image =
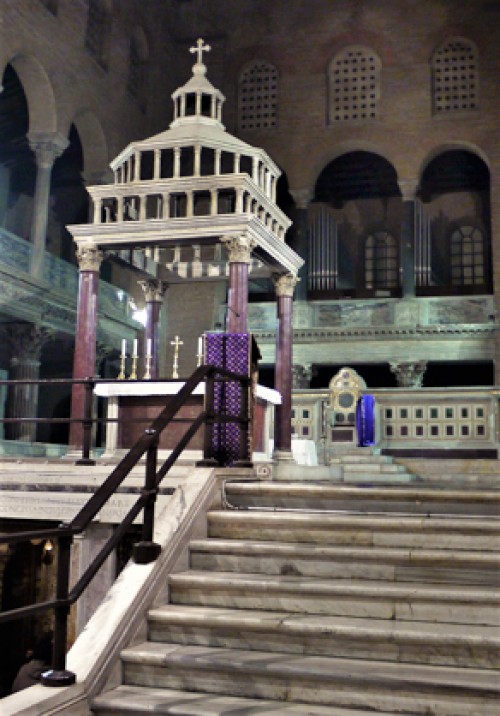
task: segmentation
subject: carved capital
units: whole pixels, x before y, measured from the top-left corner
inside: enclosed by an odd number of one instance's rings
[[[228,259],[230,263],[251,263],[251,253],[253,249],[257,244],[255,240],[245,235],[235,235],[233,236],[221,237],[221,241],[224,245],[229,254]]]
[[[14,324],[12,325],[6,325],[3,330],[6,342],[9,346],[11,351],[11,364],[16,365],[23,363],[33,363],[39,362],[42,349],[45,343],[53,339],[55,332],[48,328],[31,324]]]
[[[80,271],[94,271],[99,272],[101,264],[104,258],[104,253],[95,246],[84,246],[78,246],[76,254]]]
[[[422,361],[410,362],[391,362],[390,365],[391,372],[395,375],[397,381],[398,387],[415,388],[421,387],[422,385],[424,375],[427,365],[427,361],[421,360]]]
[[[162,302],[168,287],[168,283],[165,281],[157,279],[138,280],[138,283],[141,287],[144,293],[146,302],[148,303],[153,302]]]
[[[310,203],[313,197],[314,193],[310,188],[303,188],[299,189],[289,189],[289,192],[293,199],[298,209],[306,209]]]
[[[277,297],[293,297],[294,291],[296,285],[300,279],[296,275],[291,273],[285,274],[273,274],[273,280],[275,285],[275,289]]]
[[[40,169],[51,169],[55,161],[64,151],[67,147],[69,143],[67,139],[61,135],[55,133],[35,132],[28,133],[28,139],[30,146],[36,157],[37,167]]]
[[[295,389],[302,389],[309,388],[312,375],[312,365],[308,364],[304,365],[296,364],[292,366],[292,381],[293,379],[292,387]]]
[[[401,179],[397,181],[402,195],[403,201],[413,201],[416,199],[416,195],[418,187],[418,179]]]

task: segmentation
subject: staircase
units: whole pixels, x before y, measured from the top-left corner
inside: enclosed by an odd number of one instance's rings
[[[225,509],[208,512],[208,537],[190,544],[190,570],[170,576],[170,601],[148,613],[148,640],[122,651],[123,684],[95,698],[91,710],[100,716],[140,714],[213,715],[304,715],[357,716],[406,714],[416,716],[497,716],[500,688],[499,579],[500,492],[490,489],[445,489],[422,485],[403,470],[387,470],[390,461],[361,459],[346,462],[365,466],[349,471],[349,484],[265,482],[228,482],[224,489]],[[385,475],[382,486],[371,480],[373,474]]]

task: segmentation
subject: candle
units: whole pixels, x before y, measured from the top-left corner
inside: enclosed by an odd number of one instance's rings
[[[200,336],[198,339],[198,355],[201,356],[203,351],[203,338]]]
[[[122,357],[125,357],[126,355],[126,346],[127,342],[126,339],[122,339],[121,346],[121,353]]]
[[[138,340],[136,337],[133,342],[133,357],[137,357],[138,355]]]
[[[153,339],[149,338],[147,340],[147,348],[146,352],[147,356],[151,356],[152,354],[152,340]]]

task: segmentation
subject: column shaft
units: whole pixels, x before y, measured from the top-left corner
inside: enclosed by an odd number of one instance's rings
[[[276,406],[275,420],[274,451],[276,460],[293,460],[291,446],[291,422],[293,371],[292,361],[293,351],[293,296],[294,288],[297,282],[297,276],[290,274],[275,276],[275,281],[277,297],[277,310],[278,324],[276,340],[275,387],[281,395],[281,405]]]
[[[228,313],[227,330],[231,333],[242,333],[247,331],[248,323],[248,263],[230,262],[229,277],[230,284],[228,294]]]
[[[402,294],[404,298],[414,297],[416,293],[415,260],[415,200],[405,200],[403,203],[403,216],[401,230],[400,253],[400,263],[402,271]]]

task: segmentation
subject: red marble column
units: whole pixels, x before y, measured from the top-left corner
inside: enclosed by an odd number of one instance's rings
[[[79,247],[77,254],[80,270],[76,333],[73,369],[73,379],[80,379],[95,376],[97,323],[98,304],[99,270],[104,254],[96,247]],[[71,413],[71,419],[84,418],[85,390],[83,385],[75,385],[72,390]],[[72,448],[81,448],[83,435],[83,426],[78,423],[72,423],[70,427],[70,436],[69,443]]]
[[[291,445],[291,435],[292,392],[293,374],[292,358],[293,350],[293,298],[294,288],[297,282],[297,277],[292,274],[282,274],[275,277],[275,284],[277,299],[278,326],[276,340],[275,388],[281,395],[282,404],[276,407],[275,418],[274,451],[274,459],[278,461],[293,461]]]
[[[151,345],[151,361],[149,373],[149,377],[153,380],[158,379],[159,375],[159,339],[160,317],[164,296],[168,287],[167,282],[155,279],[150,280],[142,280],[138,282],[144,291],[146,302],[146,317],[145,336],[146,340],[145,353],[147,353],[148,346]]]
[[[225,237],[220,240],[225,244],[228,253],[229,267],[229,283],[228,300],[227,333],[243,333],[248,331],[248,285],[249,265],[251,261],[251,252],[255,244],[254,240],[244,235],[238,236]]]

